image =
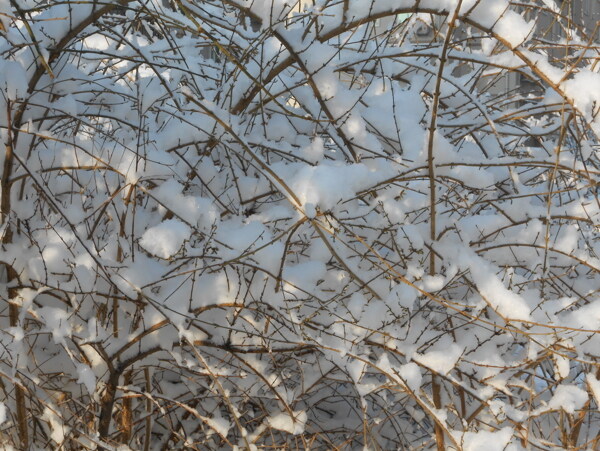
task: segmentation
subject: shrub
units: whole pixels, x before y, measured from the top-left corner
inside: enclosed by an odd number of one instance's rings
[[[598,145],[600,94],[597,41],[570,18],[570,3],[482,1],[351,0],[286,3],[281,0],[161,1],[79,1],[1,0],[0,126],[5,149],[1,163],[2,272],[0,354],[0,415],[4,447],[22,449],[276,449],[509,449],[593,448],[598,445],[599,370]]]

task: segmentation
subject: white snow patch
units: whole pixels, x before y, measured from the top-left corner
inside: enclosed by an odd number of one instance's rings
[[[440,275],[436,275],[432,276],[425,276],[423,279],[423,289],[430,293],[438,292],[440,290],[444,287],[444,277]]]
[[[495,273],[491,265],[482,258],[475,256],[470,257],[463,255],[467,263],[474,281],[480,293],[492,307],[501,315],[507,318],[518,320],[530,320],[530,310],[526,302],[521,296],[505,287],[503,283]]]
[[[554,395],[548,404],[548,408],[559,410],[561,409],[568,413],[572,414],[583,407],[588,398],[587,392],[574,385],[561,385],[556,388]]]
[[[156,226],[147,229],[139,242],[141,246],[149,252],[157,256],[164,258],[169,258],[178,252],[184,241],[190,237],[191,230],[187,225],[176,219],[169,219]]]
[[[586,377],[586,381],[596,402],[597,406],[600,406],[600,381],[593,375],[589,373],[588,373]]]
[[[50,437],[56,444],[61,444],[64,440],[66,435],[69,431],[69,427],[64,425],[62,421],[58,415],[50,408],[46,407],[42,416],[41,415],[41,420],[45,421],[49,424],[51,432]]]
[[[600,74],[589,70],[582,69],[569,80],[563,82],[562,86],[566,94],[573,100],[576,107],[581,110],[588,119],[591,119],[597,111],[597,106],[600,101]]]
[[[512,48],[515,48],[526,40],[532,31],[534,24],[526,22],[522,16],[514,11],[507,10],[502,16],[495,25],[493,29],[497,34],[509,43]]]
[[[78,377],[77,383],[85,385],[86,388],[89,394],[93,394],[95,392],[96,384],[96,377],[94,373],[89,366],[85,365],[86,364],[78,365],[77,370],[79,378]]]
[[[555,365],[555,369],[556,373],[561,380],[567,378],[570,372],[570,360],[567,358],[560,355],[554,355]]]
[[[422,381],[422,376],[421,371],[419,366],[413,362],[411,362],[400,367],[399,373],[401,377],[406,383],[407,386],[413,391],[419,391]]]
[[[513,431],[511,427],[506,427],[496,432],[489,431],[467,432],[462,436],[462,449],[465,451],[503,451],[510,441],[513,436]]]
[[[273,428],[295,435],[301,434],[304,430],[307,419],[307,415],[305,411],[295,411],[293,414],[293,419],[288,413],[284,412],[269,417],[268,421],[270,426]]]
[[[442,349],[430,351],[424,354],[417,354],[413,357],[414,360],[438,373],[445,375],[449,373],[456,365],[463,352],[463,348],[454,343],[451,344],[451,345]]]
[[[221,417],[215,417],[213,418],[204,418],[207,424],[220,435],[223,437],[226,437],[230,428],[231,428],[231,423],[227,420]]]
[[[44,307],[37,309],[36,313],[40,316],[47,328],[52,334],[54,342],[58,344],[64,343],[64,338],[71,335],[72,328],[69,320],[69,316],[67,312],[59,308],[49,307]]]
[[[306,203],[304,206],[304,212],[306,217],[310,219],[314,219],[316,216],[316,209],[313,203]]]

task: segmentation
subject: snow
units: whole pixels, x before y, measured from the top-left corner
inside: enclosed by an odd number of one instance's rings
[[[62,309],[53,307],[44,307],[36,309],[36,312],[43,321],[46,326],[47,330],[51,332],[53,339],[55,343],[65,343],[65,338],[70,336],[72,331],[72,324],[69,319],[69,314]]]
[[[166,213],[167,208],[175,214],[179,218],[189,224],[197,225],[204,230],[209,230],[218,218],[218,213],[213,203],[208,199],[203,197],[183,194],[184,187],[181,183],[174,179],[169,179],[156,188],[152,193],[162,205],[158,208]]]
[[[563,410],[568,413],[572,414],[583,407],[588,399],[588,393],[575,385],[562,384],[557,387],[550,401],[548,402],[547,407],[551,409]]]
[[[316,209],[313,203],[306,203],[304,206],[304,212],[307,218],[312,219],[314,219],[316,216]]]
[[[2,60],[0,63],[0,86],[8,99],[11,100],[15,100],[26,96],[28,87],[27,82],[28,77],[23,67],[19,62]]]
[[[114,281],[124,293],[134,298],[138,296],[139,291],[146,285],[155,282],[160,279],[164,272],[164,267],[153,258],[140,253],[134,262],[120,272],[118,278]]]
[[[354,293],[348,301],[347,306],[348,310],[354,318],[360,318],[361,315],[365,307],[366,303],[366,299],[359,293]]]
[[[305,146],[302,150],[302,156],[310,162],[313,163],[319,163],[323,158],[325,151],[324,142],[323,138],[318,136],[313,138],[309,145]]]
[[[152,77],[143,77],[138,80],[139,92],[140,111],[145,114],[149,108],[153,106],[154,103],[164,95],[163,91],[159,88],[161,83],[154,73]]]
[[[170,219],[164,221],[158,225],[147,229],[142,236],[140,241],[140,245],[149,252],[161,258],[169,258],[176,254],[182,246],[185,240],[189,239],[192,230],[184,223],[176,219]]]
[[[244,0],[239,2],[244,5],[244,7],[248,9],[259,17],[263,18],[263,22],[262,26],[264,27],[278,22],[285,17],[292,7],[289,4],[283,0]]]
[[[499,278],[494,272],[493,267],[487,262],[476,256],[468,256],[468,254],[463,254],[462,259],[467,264],[478,290],[487,302],[504,317],[517,320],[530,320],[530,310],[525,300],[517,293],[511,290],[507,289]]]
[[[215,417],[211,418],[204,418],[204,421],[221,436],[226,437],[228,432],[231,427],[231,423],[227,420],[221,417]]]
[[[307,419],[307,415],[306,411],[294,411],[292,417],[286,412],[282,412],[278,414],[269,416],[268,421],[270,427],[295,435],[301,434],[304,430]]]
[[[422,381],[422,376],[421,371],[418,365],[413,362],[400,366],[399,375],[410,389],[414,392],[416,392],[420,389]]]
[[[428,292],[434,293],[440,290],[444,287],[445,278],[439,274],[434,276],[425,276],[423,279],[423,289]]]
[[[351,378],[357,386],[358,386],[361,379],[364,373],[366,367],[366,363],[362,361],[357,359],[353,359],[345,366]]]
[[[292,189],[304,205],[308,203],[319,206],[322,210],[332,209],[341,200],[353,197],[359,189],[368,187],[372,182],[372,177],[369,170],[364,164],[346,165],[323,162],[317,166],[306,166],[296,173],[290,183]],[[347,183],[338,183],[342,179]]]
[[[522,15],[514,11],[507,10],[503,12],[503,14],[493,27],[493,31],[499,35],[503,39],[513,48],[515,48],[524,43],[525,40],[530,36],[535,25],[534,22],[529,23],[525,21]]]
[[[557,374],[560,379],[564,379],[567,378],[570,372],[570,360],[566,357],[559,355],[554,355],[555,365],[555,369]]]
[[[319,280],[324,278],[326,273],[326,265],[320,261],[306,261],[295,265],[287,265],[283,272],[283,280],[286,281],[286,289],[293,293],[298,292],[294,287],[311,292],[315,290],[316,284]]]
[[[235,301],[235,293],[232,288],[228,279],[225,274],[220,273],[218,274],[204,274],[199,277],[195,285],[202,288],[201,294],[194,299],[192,304],[192,308],[198,308],[206,305],[227,303],[230,302]]]
[[[11,7],[10,0],[0,0],[0,22],[5,30],[9,29],[10,23],[10,17],[14,15]]]
[[[76,383],[83,384],[86,388],[89,394],[94,394],[96,387],[96,377],[94,373],[90,367],[84,364],[82,364],[77,366],[77,370],[79,377]]]
[[[586,381],[592,394],[597,406],[600,406],[600,382],[593,374],[589,373],[586,376]]]
[[[437,348],[445,348],[443,349],[436,349],[428,351],[423,354],[417,354],[412,358],[418,363],[431,369],[437,373],[444,375],[448,374],[455,366],[463,353],[464,349],[452,342],[449,346],[445,347],[438,344]]]
[[[596,299],[590,303],[570,312],[563,317],[564,324],[576,328],[580,328],[590,330],[596,330],[600,329],[600,300]]]
[[[465,451],[505,451],[508,444],[511,440],[513,435],[513,431],[511,427],[506,427],[496,431],[488,431],[484,430],[476,432],[467,432],[462,435],[461,439],[462,449]]]
[[[412,309],[419,293],[415,288],[403,282],[401,282],[394,287],[390,292],[387,298],[387,303],[391,310],[396,313],[401,313],[401,310],[396,307],[402,307]]]
[[[468,450],[521,449],[522,432],[506,426],[523,423],[531,447],[564,448],[558,428],[543,427],[600,402],[600,383],[592,370],[600,357],[600,274],[597,189],[600,80],[594,51],[561,17],[554,28],[566,27],[568,39],[548,33],[540,45],[541,21],[534,8],[561,11],[551,0],[534,0],[531,15],[507,0],[462,0],[443,70],[438,78],[448,21],[460,5],[457,0],[378,0],[291,2],[284,0],[230,0],[222,2],[131,2],[100,17],[101,4],[20,0],[31,30],[13,9],[18,2],[0,0],[0,135],[6,147],[0,156],[9,183],[2,183],[4,213],[0,251],[0,296],[19,311],[12,327],[6,313],[0,330],[1,374],[21,380],[31,404],[42,406],[41,428],[30,430],[31,448],[70,446],[77,433],[69,406],[101,402],[113,369],[134,376],[127,389],[145,392],[145,370],[149,371],[150,393],[134,402],[134,424],[144,424],[145,400],[151,399],[156,413],[170,408],[185,446],[275,448],[294,438],[317,449],[339,446],[366,447],[364,426],[375,432],[380,449],[435,447],[432,417],[448,428],[445,446]],[[119,388],[108,441],[119,447],[118,419],[124,387]],[[433,408],[431,375],[442,383],[442,409]],[[508,91],[519,77],[536,86],[536,92]],[[0,422],[14,421],[13,403],[0,403]],[[577,448],[596,430],[585,415]],[[437,127],[430,129],[433,99],[439,87]],[[417,38],[415,28],[424,21],[437,31]],[[167,438],[153,412],[151,436]],[[134,428],[131,443],[141,444],[146,428]]]
[[[600,103],[600,73],[587,69],[581,69],[569,79],[564,81],[561,86],[565,92],[573,101],[576,107],[589,119],[596,116],[596,123],[598,122],[597,115],[597,107]]]
[[[70,428],[63,423],[53,408],[49,407],[45,407],[43,413],[40,418],[43,421],[47,422],[50,428],[50,438],[57,444],[61,444],[64,440],[70,429]]]

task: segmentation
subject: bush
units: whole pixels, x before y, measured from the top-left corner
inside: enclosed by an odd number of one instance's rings
[[[6,449],[413,449],[511,449],[594,448],[599,443],[600,351],[598,149],[600,86],[595,35],[572,20],[570,3],[483,1],[346,0],[286,3],[282,0],[166,2],[1,0],[0,126],[5,148],[1,162],[2,278],[0,377],[0,421]]]

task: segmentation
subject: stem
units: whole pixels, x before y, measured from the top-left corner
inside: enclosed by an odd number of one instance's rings
[[[132,422],[133,424],[132,415],[132,401],[131,397],[124,397],[122,402],[121,429],[121,433],[120,442],[127,445],[131,438],[132,432]],[[128,370],[124,375],[124,385],[130,385],[133,379],[132,375],[134,370]]]
[[[17,415],[18,432],[22,449],[26,451],[29,447],[29,442],[27,420],[27,411],[25,403],[25,393],[23,388],[19,385],[15,383],[15,396]],[[11,303],[9,307],[10,323],[11,327],[17,327],[18,323],[18,317],[19,311],[16,305]]]
[[[12,174],[14,162],[14,143],[12,129],[11,101],[7,101],[7,141],[5,145],[5,158],[3,168],[1,181],[0,212],[0,224],[5,225],[5,229],[1,239],[1,244],[6,244],[12,242],[12,231],[9,223],[9,219],[11,208],[11,185],[10,178]],[[27,411],[25,403],[25,394],[24,390],[20,385],[15,383],[15,397],[17,416],[18,432],[22,449],[27,450],[29,446],[28,430],[27,423]],[[11,327],[18,327],[19,310],[17,304],[9,303],[9,319]],[[14,268],[8,264],[4,263],[6,274],[7,284],[18,278]],[[11,287],[8,291],[9,300],[15,298],[18,293],[18,287]]]
[[[7,122],[8,126],[7,133],[7,141],[5,144],[5,156],[1,180],[0,183],[1,188],[0,205],[0,224],[6,224],[6,229],[2,238],[2,243],[7,243],[11,241],[12,235],[8,223],[11,207],[10,197],[11,187],[11,183],[10,178],[12,173],[14,161],[14,154],[12,126],[11,102],[7,100]]]
[[[436,271],[435,264],[435,253],[433,249],[433,244],[436,239],[436,193],[434,154],[434,145],[435,131],[437,127],[437,118],[440,99],[441,87],[441,83],[446,60],[447,51],[455,24],[463,1],[459,0],[448,27],[441,54],[440,63],[436,80],[429,131],[428,146],[428,170],[430,198],[430,239],[432,247],[429,256],[429,274],[434,276]],[[434,407],[439,410],[442,406],[441,399],[441,387],[434,373],[432,374],[432,388]],[[445,451],[444,438],[444,429],[436,422],[434,427],[438,451]]]
[[[119,373],[113,370],[110,374],[110,376],[106,384],[106,391],[102,397],[98,431],[100,440],[104,442],[108,441],[113,410],[116,394],[119,376]],[[99,451],[109,451],[105,448],[100,446]]]
[[[147,415],[145,421],[145,428],[144,451],[148,451],[150,448],[151,435],[152,421],[151,415],[152,411],[152,404],[151,399],[147,396],[146,403],[146,411]],[[151,385],[149,367],[144,368],[145,386],[146,391],[149,395],[151,390]]]

